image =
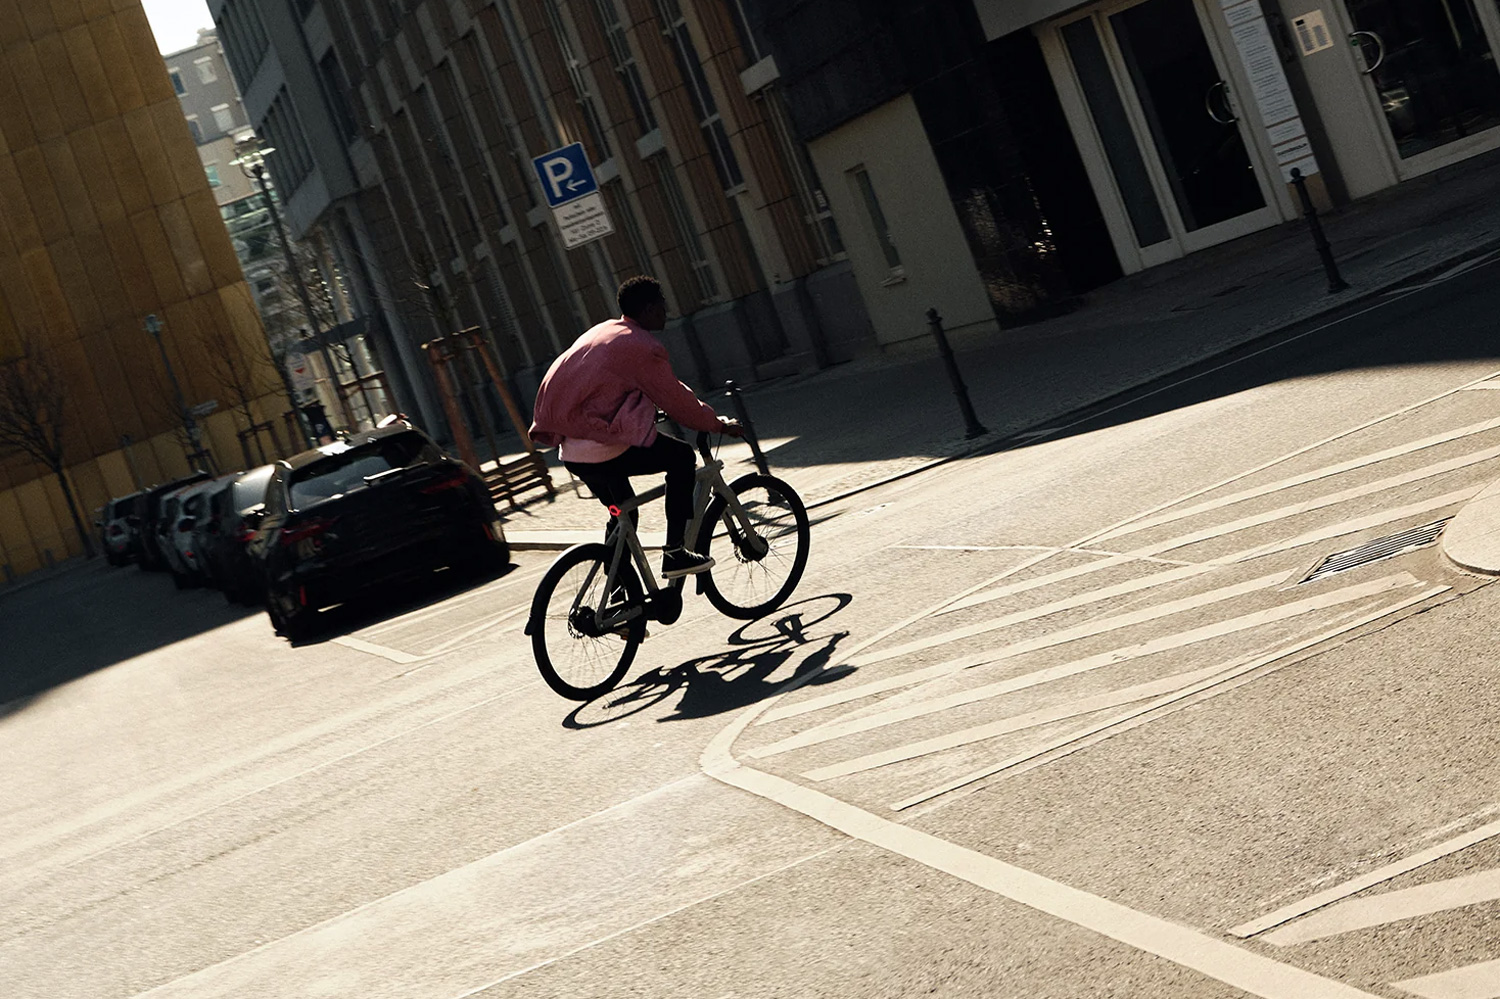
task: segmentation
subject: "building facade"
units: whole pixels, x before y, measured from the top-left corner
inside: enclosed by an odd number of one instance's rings
[[[1362,197],[1500,145],[1500,77],[1493,54],[1500,41],[1500,8],[1491,0],[1239,0],[873,0],[853,6],[803,0],[740,0],[769,45],[798,135],[807,141],[843,229],[850,257],[882,343],[919,335],[924,307],[937,304],[952,326],[991,330],[1067,310],[1079,295],[1119,274],[1136,272],[1301,216],[1290,171],[1306,176],[1311,196],[1325,207]]]
[[[180,385],[183,404],[214,412],[197,422],[204,448],[224,467],[238,467],[246,412],[257,422],[285,410],[265,353],[264,336],[180,105],[139,2],[123,0],[107,5],[32,0],[8,7],[0,24],[0,365],[30,353],[56,371],[64,387],[65,481],[87,515],[105,501],[188,471],[186,428],[162,355]],[[11,454],[0,459],[0,567],[6,579],[81,551],[58,478],[33,461]],[[160,349],[144,328],[148,315],[161,320]]]
[[[738,11],[714,0],[480,0],[404,2],[361,0],[279,0],[260,9],[268,38],[246,98],[254,122],[263,106],[286,133],[299,127],[308,137],[308,165],[277,179],[299,224],[315,224],[337,199],[303,194],[298,183],[339,195],[353,224],[332,227],[349,255],[364,262],[412,390],[427,387],[427,421],[440,420],[419,344],[441,334],[477,325],[491,338],[515,394],[526,406],[546,365],[585,328],[614,313],[613,290],[624,277],[647,271],[662,278],[677,318],[665,336],[683,371],[704,386],[769,377],[847,358],[870,342],[870,328],[812,164],[794,135],[774,82],[756,75],[762,58]],[[600,184],[614,233],[573,249],[564,246],[531,160],[573,142],[582,143]],[[275,77],[265,67],[281,49],[272,19],[298,27],[306,72]],[[214,0],[211,7],[234,64],[236,22],[249,22],[249,0]],[[479,391],[464,400],[467,414],[480,422],[500,411]]]

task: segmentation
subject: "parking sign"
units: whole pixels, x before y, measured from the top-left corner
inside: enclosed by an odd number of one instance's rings
[[[549,206],[555,209],[564,204],[598,191],[598,186],[582,143],[574,143],[534,158],[533,163]]]

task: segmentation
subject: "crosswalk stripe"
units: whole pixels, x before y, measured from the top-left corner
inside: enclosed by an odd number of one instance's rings
[[[1480,490],[1483,485],[1474,485],[1433,498],[1315,529],[1304,534],[1263,545],[1253,549],[1214,560],[1215,564],[1231,564],[1275,554],[1322,541],[1357,533],[1375,527],[1464,503]]]
[[[1500,835],[1500,821],[1494,821],[1313,895],[1289,904],[1263,916],[1232,928],[1227,932],[1242,938],[1253,936],[1445,857]]]
[[[1500,428],[1500,417],[1400,445],[1297,475],[1176,510],[1172,510],[1116,527],[1094,538],[1094,544],[1190,517],[1364,467],[1415,452]]]
[[[1500,960],[1491,960],[1454,969],[1440,973],[1393,983],[1395,987],[1426,999],[1500,999]]]
[[[1287,581],[1290,573],[1283,571],[1246,582],[1237,583],[1164,603],[1093,621],[1016,644],[1017,648],[1041,648],[1157,619],[1275,586]],[[876,652],[866,653],[848,660],[850,665],[865,666],[989,633],[1062,610],[1095,602],[1092,594],[1085,594],[1031,610],[1023,611],[951,630]],[[1147,578],[1147,582],[1135,580],[1101,591],[1115,596],[1211,571],[1215,567],[1197,565],[1165,571]]]
[[[965,774],[891,805],[892,810],[900,811],[1009,770],[1030,766],[1049,757],[1056,759],[1145,723],[1155,714],[1223,693],[1281,667],[1292,657],[1323,642],[1423,602],[1450,590],[1448,586],[1435,586],[1394,604],[1343,620],[1333,627],[1309,638],[1264,655],[1252,655],[1226,665],[1224,675],[1167,695],[1081,731],[1070,733],[1010,758]]]
[[[1064,571],[1070,576],[1082,575],[1131,559],[1145,558],[1315,510],[1500,457],[1500,446],[1461,456],[1417,470],[1224,524],[1217,525],[1115,556],[1107,561]],[[1211,566],[1232,564],[1310,544],[1399,519],[1417,512],[1423,512],[1466,500],[1477,489],[1467,488],[1431,500],[1320,528],[1304,534],[1232,554],[1198,565]],[[945,608],[944,614],[1003,598],[1016,591],[1013,586],[976,593]]]
[[[1280,584],[1289,577],[1283,572],[1193,595],[1185,598],[1111,617],[1087,622],[1076,626],[898,675],[839,690],[772,712],[773,718],[784,718],[914,684],[976,666],[1047,648],[1206,606]],[[850,665],[862,666],[996,629],[987,624],[976,629],[964,629],[947,633],[930,647],[925,640],[873,655],[846,660]]]
[[[1264,935],[1261,939],[1276,946],[1291,946],[1372,927],[1489,901],[1500,899],[1500,868],[1475,873],[1389,892],[1369,897],[1345,900],[1296,922]]]
[[[748,752],[747,757],[763,758],[1039,685],[1105,667],[1210,640],[1405,587],[1420,585],[1414,577],[1404,572],[1218,622],[1018,676],[864,716],[816,727]],[[987,662],[1006,650],[996,650]]]
[[[1221,664],[1205,669],[1179,674],[1162,679],[1067,702],[882,751],[805,772],[801,776],[814,781],[821,781],[865,771],[995,737],[1163,695],[1225,672]]]

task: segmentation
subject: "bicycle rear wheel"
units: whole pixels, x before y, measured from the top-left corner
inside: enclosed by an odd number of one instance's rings
[[[770,475],[749,474],[729,484],[748,517],[752,530],[748,536],[722,497],[714,498],[698,535],[697,551],[715,557],[716,566],[702,575],[704,591],[713,606],[723,614],[738,619],[755,619],[776,610],[792,594],[806,567],[810,541],[810,523],[804,503],[790,485]]]
[[[540,581],[534,597],[528,629],[538,670],[551,688],[565,698],[588,701],[616,687],[627,671],[647,630],[644,613],[636,616],[619,629],[602,634],[597,622],[603,614],[626,604],[638,605],[642,598],[641,584],[632,564],[621,565],[612,594],[605,593],[612,547],[596,543],[574,546],[561,554]]]

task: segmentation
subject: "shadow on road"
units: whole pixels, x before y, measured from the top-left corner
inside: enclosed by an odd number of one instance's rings
[[[579,706],[562,722],[566,728],[583,729],[612,723],[646,711],[679,692],[683,695],[672,710],[657,721],[675,721],[708,717],[752,705],[777,693],[789,680],[824,671],[848,631],[808,634],[853,602],[851,594],[839,593],[808,598],[783,608],[775,617],[747,623],[729,637],[729,649],[666,668],[655,669],[595,700]],[[809,682],[819,684],[838,680],[854,672],[854,667],[830,670]],[[803,658],[791,676],[781,673],[782,668],[799,655]]]
[[[319,614],[316,631],[290,644],[298,648],[319,645],[404,615],[425,609],[502,579],[520,567],[511,562],[502,571],[482,573],[452,568],[438,570],[428,575],[374,589],[348,602],[330,608]]]

